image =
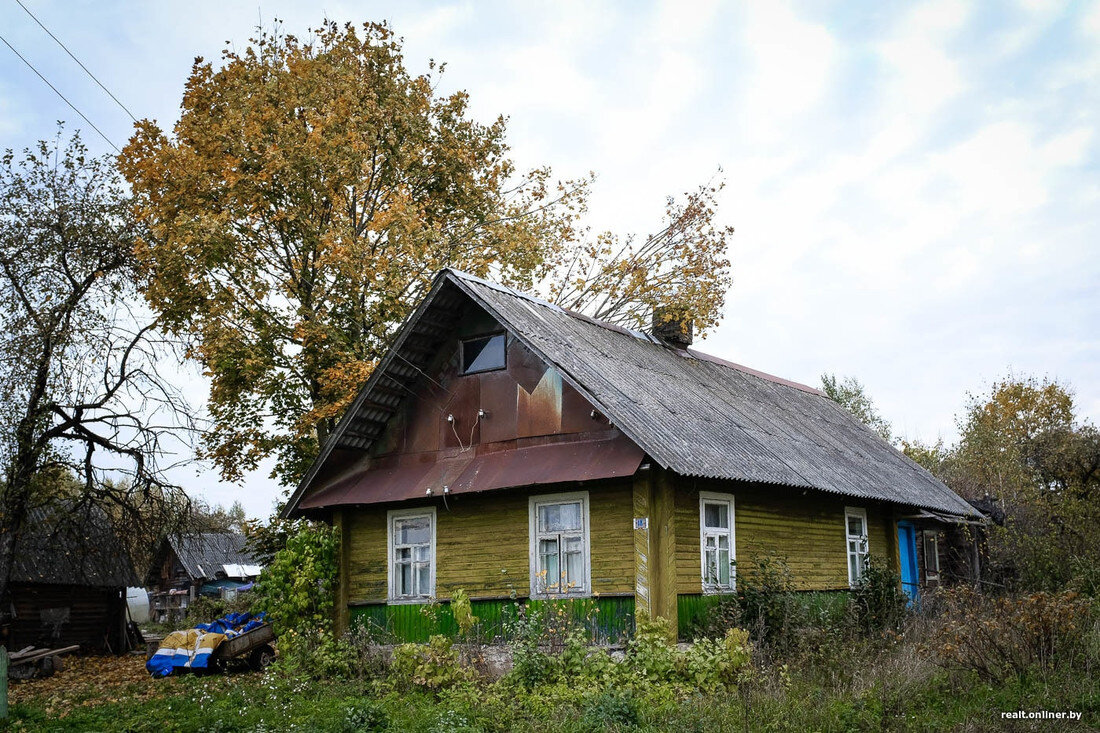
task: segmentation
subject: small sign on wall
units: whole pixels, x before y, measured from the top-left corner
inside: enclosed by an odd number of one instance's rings
[[[634,530],[648,530],[648,517],[635,517],[633,521]]]

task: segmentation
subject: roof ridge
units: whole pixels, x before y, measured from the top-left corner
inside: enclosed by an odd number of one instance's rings
[[[444,269],[458,277],[557,311],[593,325],[658,345],[663,345],[658,339],[648,332],[628,328],[599,319],[559,305],[550,303],[529,293],[479,277],[455,268],[449,267]],[[696,349],[687,348],[681,351],[698,360],[711,362],[770,382],[797,389],[820,396],[825,396],[820,390],[802,383],[748,367]]]

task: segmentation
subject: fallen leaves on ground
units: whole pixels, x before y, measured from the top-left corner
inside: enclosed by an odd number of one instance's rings
[[[64,657],[64,669],[47,678],[9,681],[9,702],[29,704],[42,708],[47,715],[62,718],[78,706],[91,706],[114,702],[143,700],[173,693],[179,682],[179,678],[153,679],[146,670],[144,655]]]

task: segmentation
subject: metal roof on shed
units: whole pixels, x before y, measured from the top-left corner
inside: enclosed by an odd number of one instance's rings
[[[333,447],[366,449],[381,432],[387,413],[371,413],[388,394],[415,378],[415,352],[404,353],[410,340],[428,331],[445,332],[448,313],[454,314],[455,289],[473,299],[603,412],[611,422],[662,466],[686,476],[751,481],[817,489],[856,498],[888,501],[963,516],[977,514],[968,503],[840,406],[816,390],[691,350],[678,350],[645,333],[605,324],[504,286],[453,270],[442,270],[425,299],[402,328],[389,355],[384,358],[339,425],[314,466],[288,504],[286,513],[291,513]]]
[[[243,534],[231,532],[209,532],[190,535],[167,537],[166,541],[175,552],[180,563],[191,578],[196,579],[216,578],[218,572],[227,572],[223,569],[226,564],[256,566],[256,560],[246,548],[246,539]]]

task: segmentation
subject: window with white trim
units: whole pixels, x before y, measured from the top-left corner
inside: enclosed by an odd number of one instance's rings
[[[425,601],[435,596],[435,529],[436,513],[434,507],[417,509],[389,511],[388,515],[389,581],[390,599],[398,601]]]
[[[931,531],[925,531],[923,534],[924,557],[925,573],[927,578],[932,579],[937,579],[940,571],[938,551],[938,533]]]
[[[845,520],[849,586],[854,587],[862,577],[867,565],[868,555],[867,512],[861,508],[845,507]]]
[[[588,595],[591,589],[589,518],[588,492],[534,496],[529,501],[531,588],[531,596]]]
[[[700,536],[702,583],[704,593],[731,592],[735,586],[736,575],[735,568],[734,499],[733,495],[700,492]]]

